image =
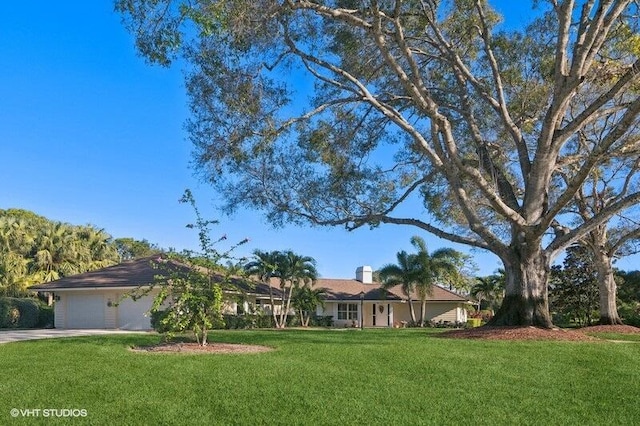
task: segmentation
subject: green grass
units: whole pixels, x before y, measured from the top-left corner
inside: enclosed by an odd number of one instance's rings
[[[589,335],[605,340],[617,341],[640,342],[640,334],[633,334],[611,333],[588,333]]]
[[[0,345],[0,424],[61,423],[49,418],[10,418],[10,409],[78,408],[87,410],[87,417],[65,419],[71,424],[270,424],[351,424],[390,425],[423,424],[523,425],[532,424],[635,424],[640,416],[640,345],[603,342],[512,342],[439,339],[429,330],[320,331],[223,331],[210,334],[212,341],[268,345],[277,349],[269,353],[212,355],[156,354],[130,352],[129,346],[156,343],[159,337],[150,335],[122,335],[22,342]]]

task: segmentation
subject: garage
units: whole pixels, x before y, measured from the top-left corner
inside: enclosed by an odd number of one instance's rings
[[[90,329],[95,328],[105,328],[105,303],[103,294],[69,294],[65,296],[66,308],[66,321],[65,328],[69,328],[73,329],[78,328]]]
[[[118,303],[117,322],[117,326],[119,329],[130,330],[151,330],[150,317],[146,315],[152,305],[153,300],[151,296],[146,296],[134,302],[131,298],[124,299]]]

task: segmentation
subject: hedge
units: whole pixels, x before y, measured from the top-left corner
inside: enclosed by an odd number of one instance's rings
[[[32,298],[24,298],[0,297],[0,328],[25,328],[48,327],[53,326],[53,308],[45,305],[41,302]]]
[[[263,314],[249,314],[245,313],[240,315],[228,314],[224,315],[224,329],[241,329],[264,328],[274,328],[274,322],[271,315]],[[160,323],[166,314],[166,311],[158,311],[151,314],[151,325],[154,330],[160,333],[165,333],[169,330]],[[316,327],[333,327],[333,316],[312,316],[309,325]],[[289,315],[287,319],[287,327],[293,327],[300,326],[300,321],[298,315]]]

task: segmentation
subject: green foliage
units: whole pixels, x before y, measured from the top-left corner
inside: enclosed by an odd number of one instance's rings
[[[44,303],[40,301],[39,306],[38,322],[35,327],[38,328],[53,328],[54,324],[54,306],[48,306]]]
[[[633,271],[616,271],[616,280],[618,287],[617,295],[620,301],[624,303],[640,303],[640,271],[635,270]]]
[[[498,311],[499,323],[523,322],[551,326],[546,300],[549,260],[593,229],[638,203],[637,147],[639,110],[637,65],[640,28],[635,1],[545,2],[532,0],[533,12],[524,20],[503,26],[490,1],[467,0],[406,2],[227,0],[204,2],[158,0],[117,0],[116,7],[145,59],[165,65],[178,56],[186,62],[190,115],[186,127],[194,147],[194,162],[225,200],[229,210],[250,208],[262,211],[272,224],[299,223],[355,228],[390,223],[415,226],[449,240],[493,252],[503,260],[511,281],[521,284],[507,287],[506,308]],[[602,167],[617,173],[610,205],[582,222],[573,202],[592,170]],[[532,294],[543,294],[542,310],[527,302]],[[531,273],[521,273],[536,264],[544,284]],[[414,209],[414,200],[421,198],[429,213]],[[617,156],[630,160],[623,167],[610,160]],[[566,226],[568,232],[549,233]]]
[[[309,326],[320,327],[324,327],[329,328],[333,327],[334,323],[334,319],[332,315],[320,316],[322,315],[313,315],[311,318]]]
[[[453,249],[443,248],[429,254],[424,240],[417,236],[413,236],[411,242],[418,251],[412,255],[403,250],[397,253],[397,264],[389,264],[382,267],[378,272],[382,282],[383,288],[387,289],[400,284],[408,302],[412,300],[414,290],[421,301],[421,312],[420,319],[416,320],[413,304],[409,303],[411,319],[413,323],[424,326],[426,318],[426,298],[432,291],[432,286],[437,284],[456,283],[456,287],[466,280],[461,270],[464,261],[469,260],[467,256]]]
[[[640,271],[635,270],[633,271],[616,271],[616,276],[618,303],[618,312],[624,323],[630,325],[640,327]]]
[[[271,307],[277,306],[275,302],[279,301],[280,313],[272,308],[272,317],[276,328],[285,328],[288,323],[289,310],[293,305],[295,292],[313,285],[318,275],[315,259],[308,256],[299,255],[291,251],[277,251],[267,252],[255,250],[253,260],[245,264],[244,269],[246,273],[257,278],[269,286],[270,300]],[[311,304],[315,301],[317,306],[320,301],[321,291],[312,291],[308,293],[301,293],[308,296],[308,300],[304,301],[299,301],[305,308],[302,312],[302,324],[308,323]],[[271,279],[276,279],[279,283],[279,296],[274,294]]]
[[[324,298],[326,294],[322,289],[313,289],[307,286],[294,288],[292,299],[292,306],[299,313],[302,326],[309,326],[311,317],[315,315],[316,308],[320,305],[320,306],[324,307]]]
[[[166,310],[158,309],[159,310],[154,310],[150,312],[150,324],[153,330],[157,332],[166,336],[171,331],[170,327],[165,326],[165,321],[164,321],[168,314]]]
[[[195,213],[196,222],[186,226],[198,231],[201,252],[187,251],[180,253],[170,253],[153,264],[158,270],[155,283],[136,289],[125,296],[135,300],[158,289],[150,310],[153,328],[171,338],[177,333],[192,332],[197,342],[203,346],[207,344],[208,331],[215,328],[224,327],[223,310],[223,290],[236,290],[238,277],[233,275],[240,269],[229,264],[236,259],[231,256],[231,252],[239,245],[246,243],[246,239],[225,251],[221,252],[216,249],[216,245],[227,239],[224,235],[214,241],[210,235],[210,226],[218,222],[214,220],[206,220],[201,216],[191,191],[186,190],[179,202],[190,204]]]
[[[149,256],[163,252],[156,245],[149,242],[145,239],[141,240],[137,240],[133,238],[128,237],[124,238],[116,238],[114,241],[115,246],[121,261],[136,259]]]
[[[553,266],[549,288],[550,310],[567,324],[575,323],[581,326],[591,325],[598,315],[599,297],[598,282],[590,252],[582,246],[576,245],[568,248],[562,268],[558,266]]]
[[[276,327],[272,316],[259,312],[255,313],[247,313],[240,315],[234,315],[230,314],[224,316],[225,329],[243,329],[266,328],[271,328]],[[292,318],[289,318],[289,326]]]
[[[621,303],[618,308],[619,315],[623,320],[625,324],[633,326],[640,327],[640,302],[629,302],[627,303]]]
[[[46,320],[45,316],[41,317],[41,307],[39,302],[32,298],[24,298],[0,297],[0,328],[33,328],[40,325],[41,320]]]
[[[494,310],[498,308],[504,295],[506,285],[505,272],[503,269],[499,269],[493,274],[486,277],[476,277],[476,284],[471,289],[470,294],[477,300],[479,310],[483,309],[483,302],[488,305],[489,309]]]
[[[247,313],[240,315],[229,314],[224,316],[224,329],[251,329],[272,328],[276,326],[273,317],[260,312],[254,313]],[[302,318],[298,315],[288,315],[286,326],[289,327],[295,326],[316,327],[322,327],[329,328],[333,327],[334,321],[333,316],[319,316],[314,314],[309,317],[307,324],[303,326]]]
[[[13,296],[23,296],[29,293],[27,289],[29,285],[52,281],[67,276],[97,269],[116,264],[119,259],[116,247],[110,235],[103,230],[90,225],[79,226],[53,221],[29,211],[17,209],[0,210],[0,295]]]

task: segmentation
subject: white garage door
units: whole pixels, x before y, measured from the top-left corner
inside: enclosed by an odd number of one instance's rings
[[[105,303],[103,295],[98,295],[72,294],[67,296],[66,304],[67,308],[66,328],[105,328]]]
[[[121,301],[118,306],[118,328],[128,330],[147,330],[151,329],[150,318],[145,315],[151,307],[153,300],[151,296],[146,296],[134,302],[131,298],[127,298]]]

